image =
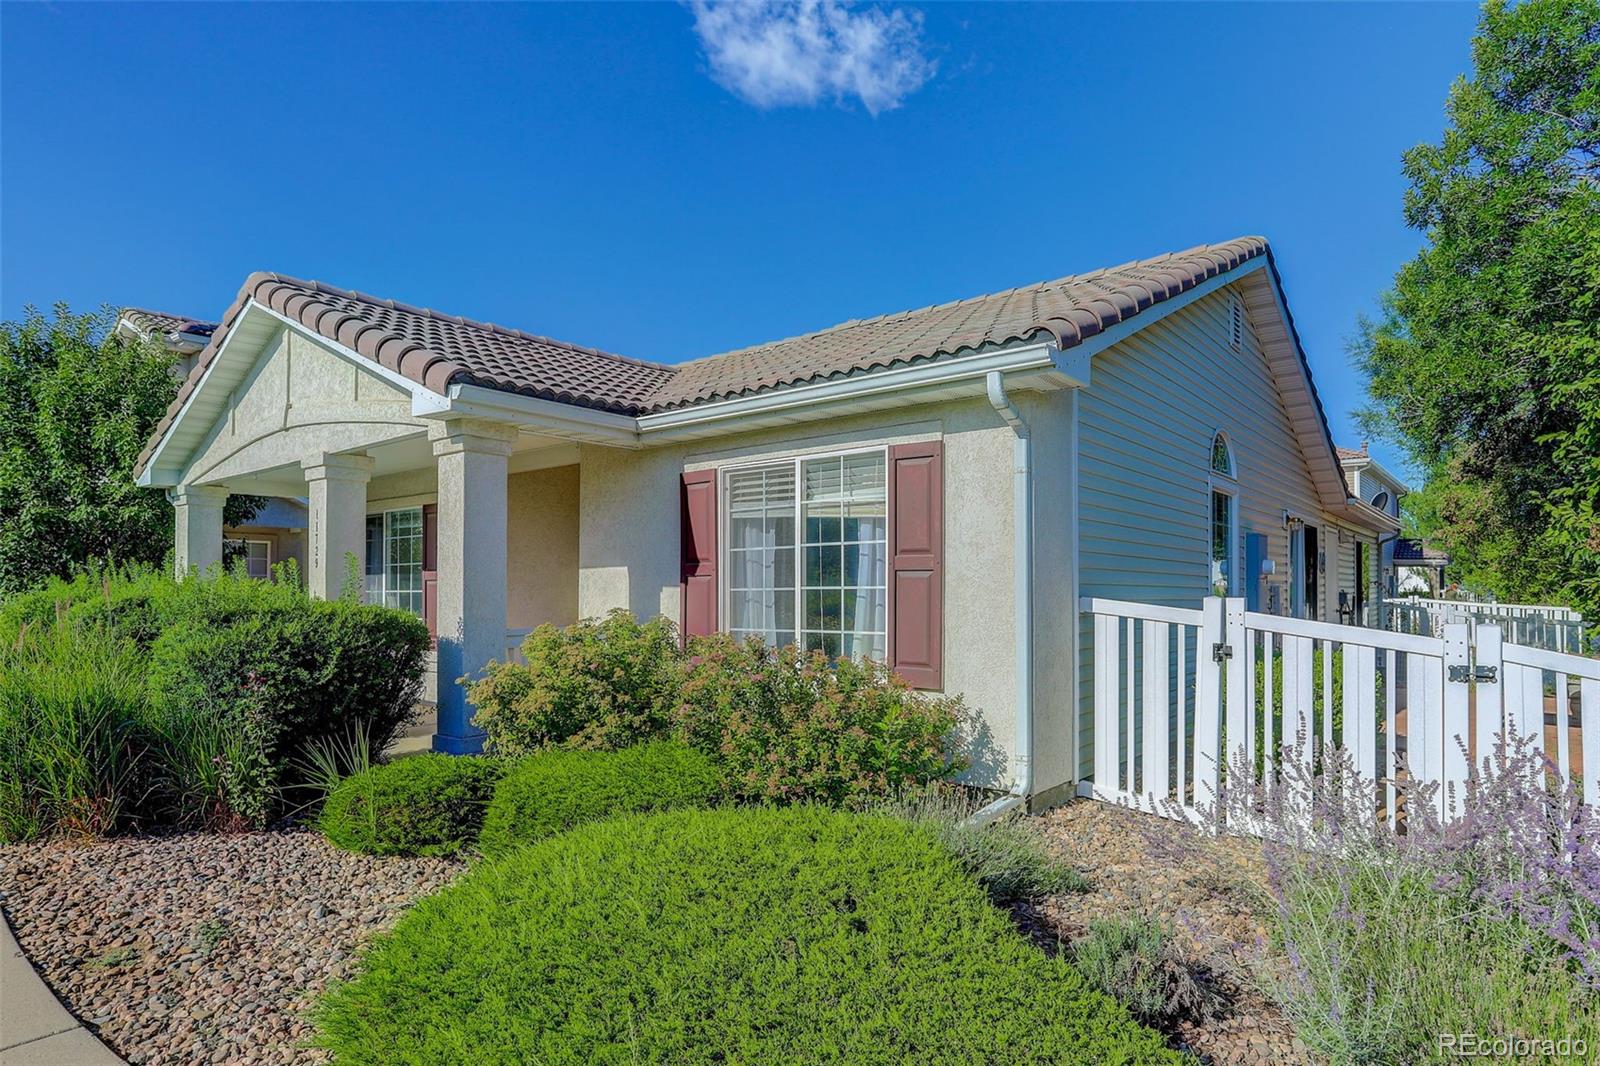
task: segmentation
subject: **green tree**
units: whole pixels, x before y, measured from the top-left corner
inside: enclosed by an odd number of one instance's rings
[[[30,306],[20,321],[0,324],[0,597],[55,575],[64,575],[92,560],[160,562],[172,546],[174,513],[162,490],[135,486],[134,461],[176,393],[175,357],[154,342],[115,335],[115,311],[75,315],[62,303],[50,320]],[[260,497],[232,496],[224,514],[230,523],[246,522],[263,502]]]
[[[1600,613],[1600,158],[1600,0],[1492,0],[1484,7],[1473,46],[1474,73],[1452,85],[1447,104],[1448,125],[1440,143],[1418,145],[1404,155],[1405,220],[1428,237],[1425,248],[1399,271],[1378,322],[1364,322],[1352,352],[1368,378],[1370,402],[1362,417],[1369,432],[1397,441],[1426,474],[1426,484],[1413,501],[1418,529],[1452,553],[1462,578],[1506,597],[1562,601]]]

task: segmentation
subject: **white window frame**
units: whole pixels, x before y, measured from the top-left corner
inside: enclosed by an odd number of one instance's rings
[[[258,580],[266,580],[271,578],[273,561],[272,556],[272,541],[264,538],[241,536],[228,538],[229,542],[244,548],[243,563],[244,561],[246,575]],[[248,573],[249,560],[248,547],[253,544],[265,546],[267,573],[258,578]]]
[[[367,512],[366,519],[381,517],[383,521],[379,540],[381,551],[380,569],[378,573],[379,585],[376,590],[366,588],[366,579],[370,576],[366,570],[365,539],[363,545],[362,571],[363,579],[363,602],[390,607],[388,581],[390,566],[389,554],[390,544],[389,529],[390,515],[407,512],[415,512],[418,516],[418,536],[424,541],[419,547],[419,574],[422,566],[422,556],[426,549],[424,507],[420,504]],[[418,609],[414,613],[419,617],[423,617],[426,609],[425,596],[421,595],[422,582],[419,576],[419,587],[415,590],[393,590],[394,592],[419,593]],[[394,609],[407,610],[396,606]]]
[[[1242,575],[1242,532],[1240,528],[1239,486],[1237,476],[1238,464],[1231,438],[1223,429],[1216,429],[1210,437],[1205,459],[1208,474],[1205,501],[1205,560],[1207,589],[1214,592],[1216,585],[1212,571],[1213,559],[1214,515],[1213,496],[1219,494],[1228,497],[1229,536],[1225,561],[1227,567],[1226,580],[1227,595],[1232,596],[1244,595]],[[1216,470],[1213,462],[1217,440],[1222,441],[1226,450],[1229,470],[1225,472]]]
[[[731,626],[731,561],[729,476],[741,471],[789,464],[793,467],[795,482],[794,517],[795,527],[794,640],[797,647],[804,649],[805,542],[803,514],[804,498],[803,466],[808,461],[874,454],[883,456],[885,479],[885,657],[888,650],[888,637],[893,631],[893,608],[888,594],[893,548],[892,509],[888,506],[891,489],[888,444],[874,445],[774,455],[718,466],[718,632],[729,633]]]

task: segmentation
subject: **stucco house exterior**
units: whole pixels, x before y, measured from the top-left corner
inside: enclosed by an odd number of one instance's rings
[[[292,561],[303,570],[308,507],[303,498],[281,497],[268,499],[247,524],[224,526],[224,541],[252,577],[267,578],[277,564]],[[180,382],[187,380],[217,327],[216,323],[139,308],[126,308],[119,314],[114,331],[128,337],[138,337],[159,343],[176,357],[172,370]]]
[[[1395,516],[1349,493],[1266,240],[1248,237],[961,301],[866,320],[674,365],[646,362],[276,274],[249,277],[139,461],[139,483],[169,488],[177,509],[177,563],[205,566],[221,552],[220,504],[229,491],[308,497],[307,574],[312,595],[336,596],[350,556],[362,561],[370,597],[426,616],[437,635],[437,750],[465,753],[482,744],[456,679],[505,654],[521,629],[624,609],[675,619],[689,635],[719,630],[886,660],[915,686],[961,695],[981,720],[967,781],[1046,804],[1067,796],[1092,767],[1092,634],[1078,597],[1100,596],[1190,607],[1219,585],[1265,608],[1336,620],[1340,593],[1354,594],[1357,550],[1397,531]]]

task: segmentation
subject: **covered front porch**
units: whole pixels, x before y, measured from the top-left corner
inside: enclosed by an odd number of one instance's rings
[[[532,628],[543,623],[568,624],[578,618],[579,470],[577,445],[519,431],[515,425],[483,419],[454,419],[342,452],[314,452],[297,461],[177,488],[172,494],[177,513],[176,564],[180,572],[206,568],[222,560],[221,504],[229,493],[302,494],[310,501],[304,579],[311,595],[328,598],[350,595],[424,616],[436,638],[436,656],[424,691],[438,706],[431,747],[451,753],[478,751],[482,744],[457,679],[478,672],[489,659],[505,659]]]

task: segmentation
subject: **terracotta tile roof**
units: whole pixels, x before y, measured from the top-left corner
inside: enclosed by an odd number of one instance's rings
[[[217,323],[145,309],[128,307],[124,309],[120,317],[142,332],[151,335],[165,335],[173,333],[189,333],[207,336],[211,335],[217,327]]]
[[[656,411],[898,365],[915,364],[983,347],[1043,337],[1063,348],[1071,347],[1123,320],[1267,252],[1265,238],[1247,237],[955,302],[840,324],[825,330],[679,364],[675,375],[654,394],[649,410]]]
[[[1335,450],[1338,458],[1341,460],[1358,460],[1371,458],[1365,445],[1360,449],[1352,449],[1336,446]]]
[[[138,461],[140,471],[197,385],[235,321],[252,300],[442,395],[451,384],[472,384],[625,415],[636,415],[902,365],[916,364],[1008,342],[1040,338],[1067,349],[1144,310],[1269,252],[1265,238],[1246,237],[966,300],[845,323],[824,330],[671,366],[626,358],[585,347],[278,274],[256,273],[248,277]]]

